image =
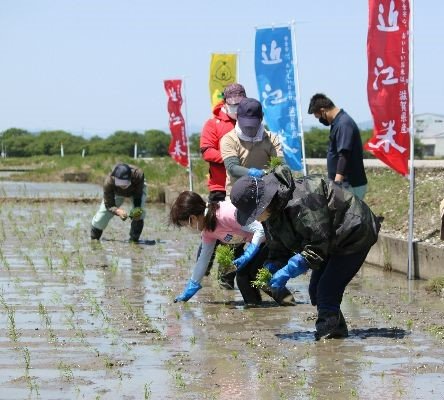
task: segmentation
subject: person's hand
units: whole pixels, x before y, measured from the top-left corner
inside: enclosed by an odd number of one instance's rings
[[[199,282],[193,281],[195,280],[190,279],[181,295],[180,295],[175,298],[174,303],[179,302],[185,302],[187,301],[197,293],[197,291],[201,289],[202,287]]]
[[[270,281],[270,286],[273,288],[283,288],[286,284],[289,279],[296,277],[304,273],[308,270],[308,264],[304,257],[299,254],[297,254],[289,259],[287,265],[285,266],[274,274],[273,275]]]
[[[127,213],[124,209],[120,208],[119,207],[116,211],[116,215],[118,216],[124,221],[128,218],[128,214]]]
[[[244,268],[252,259],[258,252],[261,246],[250,243],[245,250],[242,256],[241,256],[233,261],[233,263],[236,267],[238,271]]]
[[[272,274],[273,274],[278,271],[279,267],[274,264],[271,262],[267,262],[264,264],[264,268],[265,268]]]
[[[260,169],[253,168],[249,168],[248,171],[248,176],[254,177],[256,178],[260,178],[264,176],[266,172]]]

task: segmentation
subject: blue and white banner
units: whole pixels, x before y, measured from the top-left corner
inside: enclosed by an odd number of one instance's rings
[[[301,122],[296,93],[296,84],[292,44],[292,35],[290,27],[257,29],[255,41],[255,69],[259,95],[259,99],[263,107],[265,121],[271,132],[279,133],[287,165],[293,170],[299,171],[303,169],[302,162],[302,135]]]

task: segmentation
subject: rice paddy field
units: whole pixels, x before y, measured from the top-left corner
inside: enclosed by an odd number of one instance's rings
[[[291,280],[289,286],[299,304],[292,307],[279,307],[264,293],[262,307],[248,308],[244,306],[239,292],[220,289],[215,281],[217,264],[202,283],[203,288],[187,303],[173,303],[174,299],[182,290],[193,268],[200,236],[185,229],[177,230],[167,225],[168,207],[162,204],[149,204],[142,239],[156,240],[154,245],[128,243],[129,223],[114,218],[98,243],[89,240],[89,223],[100,202],[54,200],[36,201],[38,189],[27,186],[22,196],[28,196],[35,201],[3,201],[0,205],[0,399],[342,399],[444,399],[444,302],[439,295],[427,292],[423,281],[407,281],[405,277],[365,265],[349,286],[343,302],[343,311],[349,325],[350,337],[343,340],[314,341],[313,336],[316,311],[309,303],[307,290],[309,275]],[[83,188],[89,197],[94,195],[94,187]],[[68,190],[60,183],[61,194]],[[49,192],[57,192],[52,186]]]

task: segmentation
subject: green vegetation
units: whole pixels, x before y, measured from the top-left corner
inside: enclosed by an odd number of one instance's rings
[[[268,164],[266,169],[268,170],[272,170],[278,166],[283,164],[283,160],[279,157],[271,157]]]
[[[169,146],[171,139],[171,135],[160,130],[148,130],[143,133],[124,131],[117,131],[111,135],[105,138],[94,136],[88,139],[81,136],[77,136],[62,130],[44,131],[34,134],[22,129],[10,128],[0,133],[4,147],[5,146],[8,157],[26,157],[42,155],[56,155],[60,154],[60,148],[63,143],[64,155],[69,155],[76,154],[81,155],[84,150],[87,156],[102,154],[118,154],[128,156],[133,156],[134,152],[134,144],[137,143],[138,155],[145,157],[167,156]],[[199,134],[190,135],[190,147],[192,153],[199,153]]]
[[[234,250],[231,246],[227,245],[219,245],[216,250],[216,260],[221,267],[228,267],[232,265],[234,258]]]
[[[225,274],[236,269],[233,264],[234,256],[234,248],[229,245],[219,245],[216,249],[215,258],[218,264],[219,268],[219,274]]]
[[[444,277],[437,277],[430,280],[429,281],[426,287],[426,290],[430,292],[436,293],[436,294],[440,295],[443,293],[444,289]]]
[[[262,268],[258,270],[255,281],[250,282],[252,286],[260,289],[269,286],[269,282],[272,276],[271,272],[266,268]]]
[[[143,209],[140,207],[135,207],[131,209],[129,214],[129,218],[132,219],[136,218],[136,219],[140,218],[143,212]]]

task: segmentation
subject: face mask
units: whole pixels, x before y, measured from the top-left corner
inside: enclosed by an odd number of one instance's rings
[[[236,114],[238,109],[238,104],[230,105],[231,104],[226,104],[227,110],[228,113],[231,114]]]
[[[254,127],[242,127],[241,130],[243,134],[247,136],[252,138],[255,137],[258,131],[258,128]]]
[[[328,120],[322,117],[320,117],[319,120],[320,123],[326,126],[329,126],[330,124]]]
[[[322,112],[321,115],[319,119],[319,122],[325,126],[329,126],[330,125],[329,121],[325,118],[324,119]]]
[[[232,105],[226,104],[226,111],[228,116],[232,119],[236,120],[237,118],[237,114],[238,104]]]

